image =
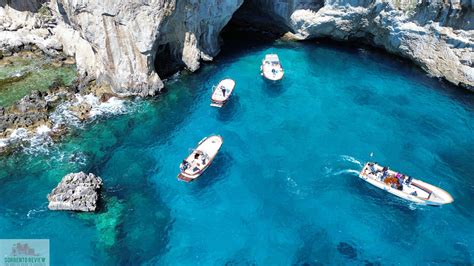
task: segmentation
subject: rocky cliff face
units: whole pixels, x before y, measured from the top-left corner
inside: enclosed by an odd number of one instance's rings
[[[322,1],[300,0],[293,1],[279,0],[275,1],[265,0],[250,0],[263,11],[273,13],[275,17],[292,29],[298,39],[307,39],[319,37],[328,37],[339,40],[351,40],[356,39],[385,49],[390,52],[410,59],[432,75],[438,77],[442,77],[455,84],[472,89],[474,85],[474,22],[473,2],[469,0],[434,1],[420,0],[377,1],[371,0],[332,0]]]
[[[242,4],[243,0],[210,1],[198,0],[177,1],[173,0],[148,1],[144,4],[137,1],[103,1],[96,3],[92,1],[76,0],[57,0],[53,5],[62,16],[65,23],[78,31],[81,37],[89,43],[94,53],[95,60],[91,60],[96,66],[94,76],[101,82],[106,82],[112,85],[116,92],[124,94],[132,94],[149,95],[153,94],[163,86],[158,74],[166,74],[173,65],[177,66],[182,65],[193,71],[199,68],[200,59],[209,60],[219,51],[218,38],[220,32],[230,19],[234,11]],[[85,69],[87,66],[79,67]]]
[[[193,71],[197,69],[201,60],[210,60],[219,52],[218,37],[220,32],[244,0],[221,0],[217,1],[195,0],[161,0],[139,1],[126,0],[118,1],[105,0],[99,3],[91,0],[51,0],[49,4],[52,20],[40,12],[41,0],[31,1],[27,4],[19,0],[10,1],[0,0],[0,47],[11,47],[23,43],[39,43],[39,47],[50,53],[61,51],[69,55],[75,55],[79,71],[84,79],[90,78],[111,85],[115,92],[123,94],[151,95],[163,87],[160,77],[173,71],[175,67],[184,66]],[[473,4],[471,0],[453,0],[439,1],[415,0],[245,0],[246,5],[259,10],[289,28],[297,39],[328,37],[340,40],[361,40],[412,60],[434,76],[446,78],[450,82],[472,89],[474,85],[474,21]],[[24,33],[19,38],[16,31]],[[20,21],[17,16],[23,16]]]

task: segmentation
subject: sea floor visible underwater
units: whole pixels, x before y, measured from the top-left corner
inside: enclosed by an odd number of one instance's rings
[[[176,76],[167,82],[167,92],[155,99],[131,101],[127,113],[100,119],[76,129],[61,143],[27,153],[18,153],[0,160],[0,238],[48,238],[51,245],[52,264],[84,264],[235,265],[314,265],[322,264],[417,265],[473,264],[474,257],[474,94],[428,77],[425,73],[402,60],[368,49],[316,42],[300,43],[273,42],[226,47],[213,63],[205,65],[196,73]],[[356,176],[366,160],[372,160],[445,189],[454,197],[454,203],[440,207],[428,207],[411,204],[370,186]],[[46,196],[65,174],[77,171],[93,172],[104,179],[99,214],[48,211]],[[220,134],[224,139],[223,147],[210,168],[195,183],[178,182],[179,164],[200,139],[211,134]],[[259,73],[260,62],[266,53],[278,53],[286,71],[284,79],[278,83],[264,82]],[[237,85],[229,103],[220,109],[210,107],[211,86],[228,77],[235,79]]]
[[[76,77],[76,69],[75,65],[71,65],[55,66],[50,59],[41,57],[27,52],[23,57],[18,56],[6,57],[0,60],[0,107],[6,107],[11,105],[16,101],[27,95],[33,90],[45,91],[54,83],[57,85],[71,86]]]

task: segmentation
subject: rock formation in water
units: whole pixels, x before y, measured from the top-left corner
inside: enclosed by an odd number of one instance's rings
[[[96,210],[98,198],[99,197],[98,193],[103,183],[101,178],[91,173],[87,174],[80,172],[78,173],[73,173],[66,175],[47,197],[49,202],[48,208],[51,210],[66,210],[90,212]]]
[[[115,92],[125,95],[152,95],[162,88],[163,84],[159,76],[168,74],[181,65],[193,71],[197,69],[201,60],[211,60],[219,51],[218,38],[220,32],[243,2],[261,13],[274,18],[276,23],[285,25],[297,40],[321,37],[328,37],[340,40],[361,40],[412,60],[432,75],[444,78],[452,83],[472,89],[474,85],[474,25],[473,4],[471,0],[453,0],[439,1],[417,0],[226,0],[215,1],[197,0],[114,1],[106,0],[99,3],[88,0],[52,0],[46,3],[50,9],[45,8],[43,0],[30,1],[10,0],[0,0],[0,48],[5,51],[32,42],[50,55],[60,51],[68,55],[74,55],[82,78],[86,81],[94,78],[99,83],[109,84]]]

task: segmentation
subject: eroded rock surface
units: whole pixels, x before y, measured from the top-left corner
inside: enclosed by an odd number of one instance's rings
[[[417,1],[364,1],[325,1],[332,2],[316,10],[311,9],[273,10],[283,18],[285,14],[292,13],[284,22],[298,35],[302,38],[329,37],[339,40],[348,40],[357,39],[382,48],[390,52],[410,59],[433,76],[444,78],[454,84],[463,86],[472,90],[474,86],[474,17],[472,1]],[[297,2],[308,2],[306,1],[293,1]]]
[[[160,77],[167,74],[178,66],[184,66],[193,71],[198,69],[200,60],[210,60],[219,52],[218,35],[244,0],[223,0],[217,1],[195,0],[159,0],[140,2],[129,0],[116,1],[108,0],[98,2],[89,0],[52,0],[46,3],[50,9],[45,9],[43,1],[12,1],[0,0],[0,49],[7,53],[14,48],[33,43],[49,54],[60,52],[75,57],[84,84],[95,78],[98,84],[110,84],[115,92],[124,95],[153,95],[163,87]],[[264,14],[275,19],[275,23],[283,25],[292,32],[291,39],[307,39],[321,37],[328,37],[339,40],[361,40],[412,60],[433,76],[442,77],[456,85],[462,85],[469,89],[474,89],[474,21],[473,4],[472,0],[400,0],[245,0],[248,4]]]
[[[112,85],[116,93],[124,94],[153,95],[164,86],[158,74],[162,69],[165,73],[169,65],[182,65],[193,71],[199,68],[200,59],[209,60],[219,52],[218,37],[221,30],[231,18],[232,14],[241,4],[243,0],[210,1],[200,0],[174,1],[170,0],[150,1],[147,4],[129,0],[121,1],[98,1],[58,0],[51,3],[63,17],[65,23],[60,27],[79,29],[80,38],[86,41],[81,50],[92,50],[94,59],[80,60],[82,52],[76,51],[77,64],[80,70],[91,69],[95,72],[89,73],[95,76],[99,83],[105,82]],[[88,42],[92,49],[86,48]],[[92,69],[88,64],[95,64]]]
[[[89,212],[97,210],[97,203],[99,196],[99,191],[103,184],[101,178],[91,173],[87,174],[83,172],[72,173],[65,176],[58,185],[47,197],[49,202],[48,208],[51,210],[67,210]]]

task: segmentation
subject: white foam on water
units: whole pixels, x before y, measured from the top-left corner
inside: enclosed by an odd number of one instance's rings
[[[10,135],[9,139],[12,141],[19,140],[21,140],[28,137],[28,133],[27,129],[23,128],[20,128],[13,130],[11,134]]]
[[[360,161],[355,158],[351,156],[346,155],[342,155],[340,156],[342,160],[356,164],[360,166],[361,167],[363,167],[363,165]]]
[[[28,154],[44,153],[49,154],[49,149],[53,143],[50,134],[65,125],[71,127],[81,128],[86,123],[91,122],[100,117],[111,115],[123,114],[133,112],[136,108],[132,101],[111,97],[107,102],[101,102],[99,98],[91,94],[83,96],[76,93],[74,100],[62,103],[56,107],[55,111],[50,114],[50,119],[54,125],[51,128],[46,125],[42,125],[36,128],[35,132],[30,132],[24,128],[14,129],[8,138],[0,139],[0,149],[12,145],[18,145]],[[86,103],[91,106],[88,119],[86,121],[82,121],[71,111],[71,107],[80,105]],[[79,160],[79,164],[85,164],[85,155],[84,158]]]
[[[99,117],[110,115],[124,114],[132,111],[132,106],[130,101],[117,98],[118,97],[111,97],[107,102],[101,102],[99,98],[91,94],[83,96],[78,94],[75,95],[75,100],[71,102],[66,102],[59,105],[56,109],[51,115],[51,119],[56,127],[62,124],[68,125],[76,127],[80,127],[85,124],[71,111],[71,107],[78,106],[82,104],[87,104],[91,106],[91,107],[87,121],[83,122],[90,122],[94,120]]]
[[[42,207],[35,209],[29,210],[26,216],[27,216],[28,219],[30,219],[38,213],[41,213],[47,211],[47,210],[46,206],[42,206]]]
[[[287,188],[288,192],[292,193],[292,194],[296,195],[301,198],[302,196],[303,198],[306,194],[302,189],[292,177],[288,176],[287,175],[286,181],[287,179]]]
[[[52,131],[51,130],[48,126],[44,125],[39,126],[36,130],[36,134],[41,135],[48,134]]]
[[[345,174],[349,174],[357,176],[359,175],[359,171],[352,169],[344,169],[346,170],[342,170],[331,174],[334,176]]]
[[[167,79],[163,80],[165,82],[168,84],[171,84],[177,81],[181,75],[181,72],[179,71],[177,72]]]
[[[1,139],[0,140],[0,148],[2,148],[8,146],[8,139],[3,138]]]

